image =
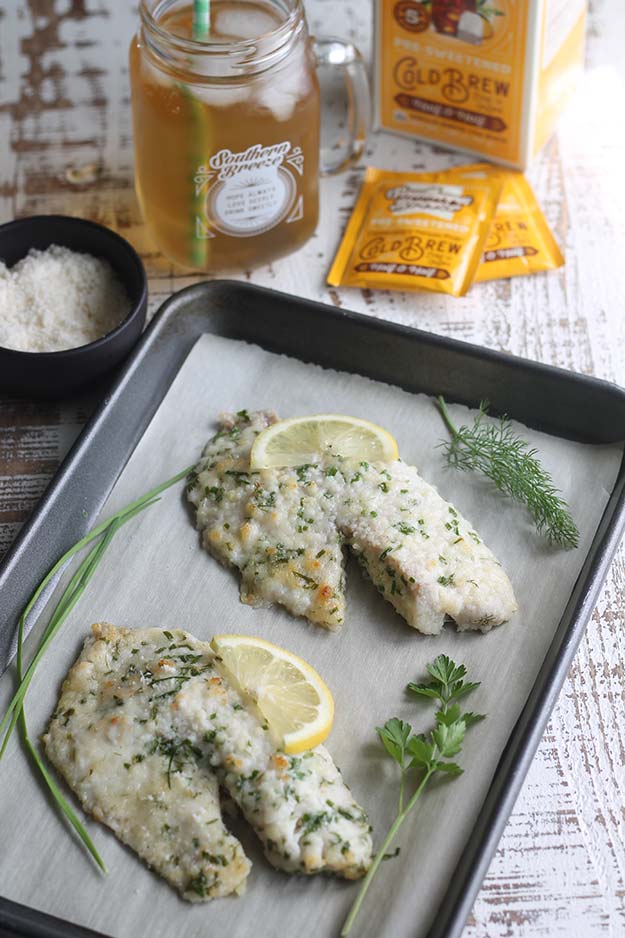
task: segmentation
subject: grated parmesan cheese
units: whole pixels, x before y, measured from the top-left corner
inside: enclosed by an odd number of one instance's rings
[[[108,261],[52,244],[46,251],[31,249],[26,257],[9,269],[0,260],[0,346],[23,351],[50,352],[79,347],[100,338],[116,327],[130,312],[132,302]]]

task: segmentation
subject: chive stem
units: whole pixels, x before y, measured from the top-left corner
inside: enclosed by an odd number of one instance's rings
[[[193,467],[187,468],[132,502],[98,525],[65,553],[54,565],[37,588],[20,616],[18,624],[16,669],[18,682],[18,687],[0,723],[0,734],[5,733],[0,753],[1,759],[15,726],[19,725],[20,736],[28,753],[34,762],[57,806],[80,838],[101,870],[106,873],[106,867],[88,832],[66,799],[41,758],[29,734],[24,707],[26,694],[37,666],[49,645],[85,590],[117,531],[134,516],[156,503],[161,492],[186,476]],[[46,587],[54,576],[69,559],[100,535],[104,535],[81,562],[63,592],[52,613],[28,668],[24,672],[24,630],[27,617]]]
[[[106,531],[116,522],[124,523],[144,508],[153,503],[156,496],[188,475],[194,466],[190,466],[133,501],[97,526],[74,545],[57,561],[36,589],[20,617],[18,628],[18,647],[23,641],[25,622],[30,612],[46,587],[55,575],[67,561],[85,546]],[[0,724],[0,738],[6,732],[0,752],[0,760],[4,752],[10,735],[17,721],[13,719],[7,732],[7,726],[13,712],[20,706],[37,665],[54,634],[79,597],[77,595],[72,603],[71,596],[66,589],[59,603],[71,603],[62,619],[58,622],[59,605],[55,610],[42,637],[39,648],[20,682],[18,689],[9,704]],[[75,586],[87,568],[81,566],[70,582]]]
[[[0,733],[5,732],[4,740],[0,749],[0,760],[4,754],[10,737],[16,725],[25,696],[37,666],[50,643],[84,591],[109,543],[117,529],[128,520],[145,508],[155,503],[158,499],[153,499],[141,506],[137,507],[120,518],[111,521],[104,538],[81,563],[54,610],[34,656],[25,673],[22,675],[23,616],[18,629],[18,688],[10,703],[4,718],[0,724]],[[12,713],[11,721],[5,733],[7,717]]]
[[[101,543],[90,551],[86,559],[81,563],[54,610],[38,647],[38,651],[47,637],[58,621],[59,626],[64,619],[63,611],[67,606],[67,601],[75,593],[77,581],[82,578],[96,554],[100,551]],[[33,671],[29,668],[24,678],[23,669],[24,618],[22,615],[19,622],[18,632],[16,666],[18,682],[18,690],[24,686],[24,695],[32,679]],[[5,734],[3,742],[0,748],[0,760],[4,754],[10,738],[19,719],[23,704],[23,697],[21,704],[17,703],[12,707],[16,695],[14,695],[7,713],[12,709],[12,717]],[[4,730],[5,714],[0,730]],[[68,607],[67,615],[72,608]]]
[[[27,726],[24,701],[21,707],[17,708],[5,741],[5,745],[17,720],[20,734],[26,749],[36,766],[49,790],[52,797],[58,807],[84,844],[103,873],[107,873],[106,866],[86,829],[62,793],[46,767],[31,739]],[[60,624],[65,619],[77,599],[81,595],[116,531],[124,521],[115,521],[110,526],[101,542],[91,549],[88,556],[81,564],[78,571],[66,589],[55,610],[53,618]],[[23,679],[23,642],[18,639],[17,660],[17,676],[20,683]],[[65,602],[68,597],[73,598],[75,602]]]

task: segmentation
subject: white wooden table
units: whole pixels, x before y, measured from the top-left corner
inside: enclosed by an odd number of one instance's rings
[[[275,264],[242,276],[257,283],[625,384],[625,7],[621,0],[593,0],[589,24],[586,75],[575,100],[529,176],[567,257],[566,267],[552,274],[479,285],[461,300],[428,295],[328,289],[323,282],[361,181],[362,166],[322,184],[322,216],[316,236],[299,252]],[[615,563],[466,929],[466,938],[509,938],[625,936],[625,641],[622,631],[625,601],[625,563],[622,551]],[[150,275],[150,309],[195,278],[175,275],[145,237],[133,189],[132,148],[126,56],[137,13],[126,3],[97,0],[0,0],[0,222],[31,214],[57,212],[92,218],[118,230],[142,252]],[[62,404],[31,404],[0,399],[0,553],[7,549],[89,414],[93,400]],[[351,38],[368,55],[371,42],[370,0],[306,0],[312,31]],[[365,162],[385,168],[411,170],[443,167],[463,159],[408,140],[378,134],[371,141]],[[68,181],[67,170],[92,164],[101,169],[97,181],[76,186]]]

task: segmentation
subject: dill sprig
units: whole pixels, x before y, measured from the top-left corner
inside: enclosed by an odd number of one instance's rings
[[[578,547],[579,531],[569,512],[567,504],[553,483],[551,475],[543,467],[537,457],[537,450],[515,434],[509,418],[505,415],[496,421],[487,421],[488,402],[482,401],[472,426],[454,427],[443,397],[438,396],[437,403],[444,421],[451,435],[451,440],[442,444],[448,465],[461,470],[479,472],[489,478],[502,493],[524,504],[530,512],[539,533],[544,534],[550,543],[566,549]]]
[[[67,551],[53,566],[35,591],[22,613],[18,623],[16,667],[18,686],[0,722],[0,760],[4,753],[13,730],[18,726],[24,746],[40,773],[54,801],[84,844],[102,871],[106,873],[106,868],[86,829],[52,777],[33,743],[28,730],[24,708],[26,694],[36,669],[48,647],[87,586],[118,529],[136,515],[157,502],[160,493],[188,475],[189,466],[184,471],[154,488],[117,512],[111,517],[98,525]],[[35,653],[28,667],[24,670],[24,633],[26,620],[46,588],[69,560],[92,541],[98,541],[79,565],[62,594],[51,615]]]
[[[471,712],[462,712],[458,701],[477,688],[479,683],[464,681],[467,672],[464,665],[458,665],[445,655],[439,655],[432,664],[427,665],[430,681],[408,684],[406,691],[418,697],[432,700],[437,707],[434,728],[427,734],[413,734],[412,725],[395,717],[375,729],[387,754],[400,768],[400,779],[397,814],[364,879],[340,933],[341,938],[346,938],[350,933],[369,888],[382,862],[399,854],[399,847],[392,853],[388,852],[400,828],[419,800],[432,778],[437,775],[453,779],[463,773],[462,767],[450,759],[461,751],[467,729],[484,719],[484,715]],[[414,779],[414,788],[410,797],[406,799],[406,786]]]

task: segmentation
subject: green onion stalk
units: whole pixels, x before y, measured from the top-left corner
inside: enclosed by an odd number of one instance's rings
[[[118,530],[135,516],[158,501],[158,494],[187,476],[192,466],[187,468],[138,498],[95,527],[61,556],[38,586],[23,611],[18,622],[16,672],[18,686],[0,722],[0,760],[3,755],[13,731],[17,725],[25,749],[39,771],[52,798],[62,814],[74,829],[101,870],[107,872],[104,863],[84,826],[64,796],[44,763],[29,734],[24,707],[26,695],[36,669],[47,649],[83,593]],[[24,636],[26,620],[44,591],[70,560],[92,542],[95,542],[73,574],[54,608],[29,665],[24,667]]]

